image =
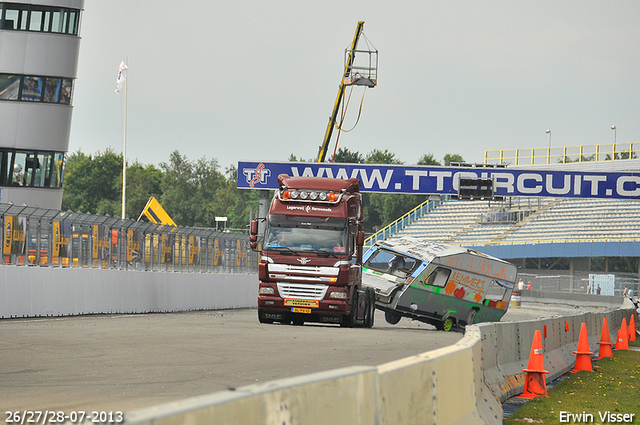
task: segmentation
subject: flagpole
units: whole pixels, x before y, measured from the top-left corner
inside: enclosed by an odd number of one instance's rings
[[[124,131],[123,154],[123,172],[122,195],[122,207],[121,218],[125,220],[126,191],[126,157],[127,135],[127,98],[128,94],[127,83],[128,85],[127,79],[129,78],[125,78],[124,83],[125,98],[124,101]],[[128,55],[125,58],[125,66],[128,67]]]

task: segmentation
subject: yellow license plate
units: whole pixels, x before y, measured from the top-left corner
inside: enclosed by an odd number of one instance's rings
[[[297,307],[305,307],[318,308],[319,306],[319,301],[317,300],[294,299],[293,299],[285,299],[284,301],[284,305],[286,306]]]
[[[292,307],[291,311],[294,313],[300,313],[311,314],[312,311],[311,308]]]

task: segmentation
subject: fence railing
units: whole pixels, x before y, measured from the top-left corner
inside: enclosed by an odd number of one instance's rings
[[[555,270],[550,270],[520,269],[517,276],[522,279],[526,286],[531,283],[533,290],[544,292],[559,292],[582,293],[597,295],[623,296],[624,286],[633,290],[634,297],[638,295],[638,291],[640,288],[640,280],[637,273],[609,272],[579,271],[574,272]]]
[[[0,204],[0,223],[2,227],[2,264],[25,266],[98,268],[149,271],[237,273],[249,273],[257,270],[257,254],[249,249],[249,238],[247,234],[206,228],[175,227],[93,214],[46,209],[8,204]]]
[[[492,163],[515,165],[534,165],[579,162],[601,161],[614,160],[637,159],[640,152],[640,143],[636,142],[630,143],[620,143],[589,145],[569,146],[538,148],[491,150],[485,151],[484,160],[485,164]]]
[[[401,217],[365,239],[364,246],[366,248],[370,247],[378,241],[384,240],[390,237],[414,222],[449,198],[446,194],[439,200],[428,200],[419,205]]]

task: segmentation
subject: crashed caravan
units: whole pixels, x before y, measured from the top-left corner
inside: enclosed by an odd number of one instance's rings
[[[434,325],[438,329],[447,331],[455,327],[461,327],[472,323],[498,321],[507,311],[516,280],[517,270],[513,264],[466,248],[405,237],[378,242],[365,253],[363,267],[363,286],[374,287],[376,294],[376,308],[385,311],[386,322],[396,325],[403,316]]]

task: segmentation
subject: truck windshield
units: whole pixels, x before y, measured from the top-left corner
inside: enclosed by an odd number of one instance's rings
[[[347,254],[349,250],[347,234],[347,219],[325,218],[306,218],[271,215],[265,234],[265,249],[300,252],[312,252],[336,254]]]

